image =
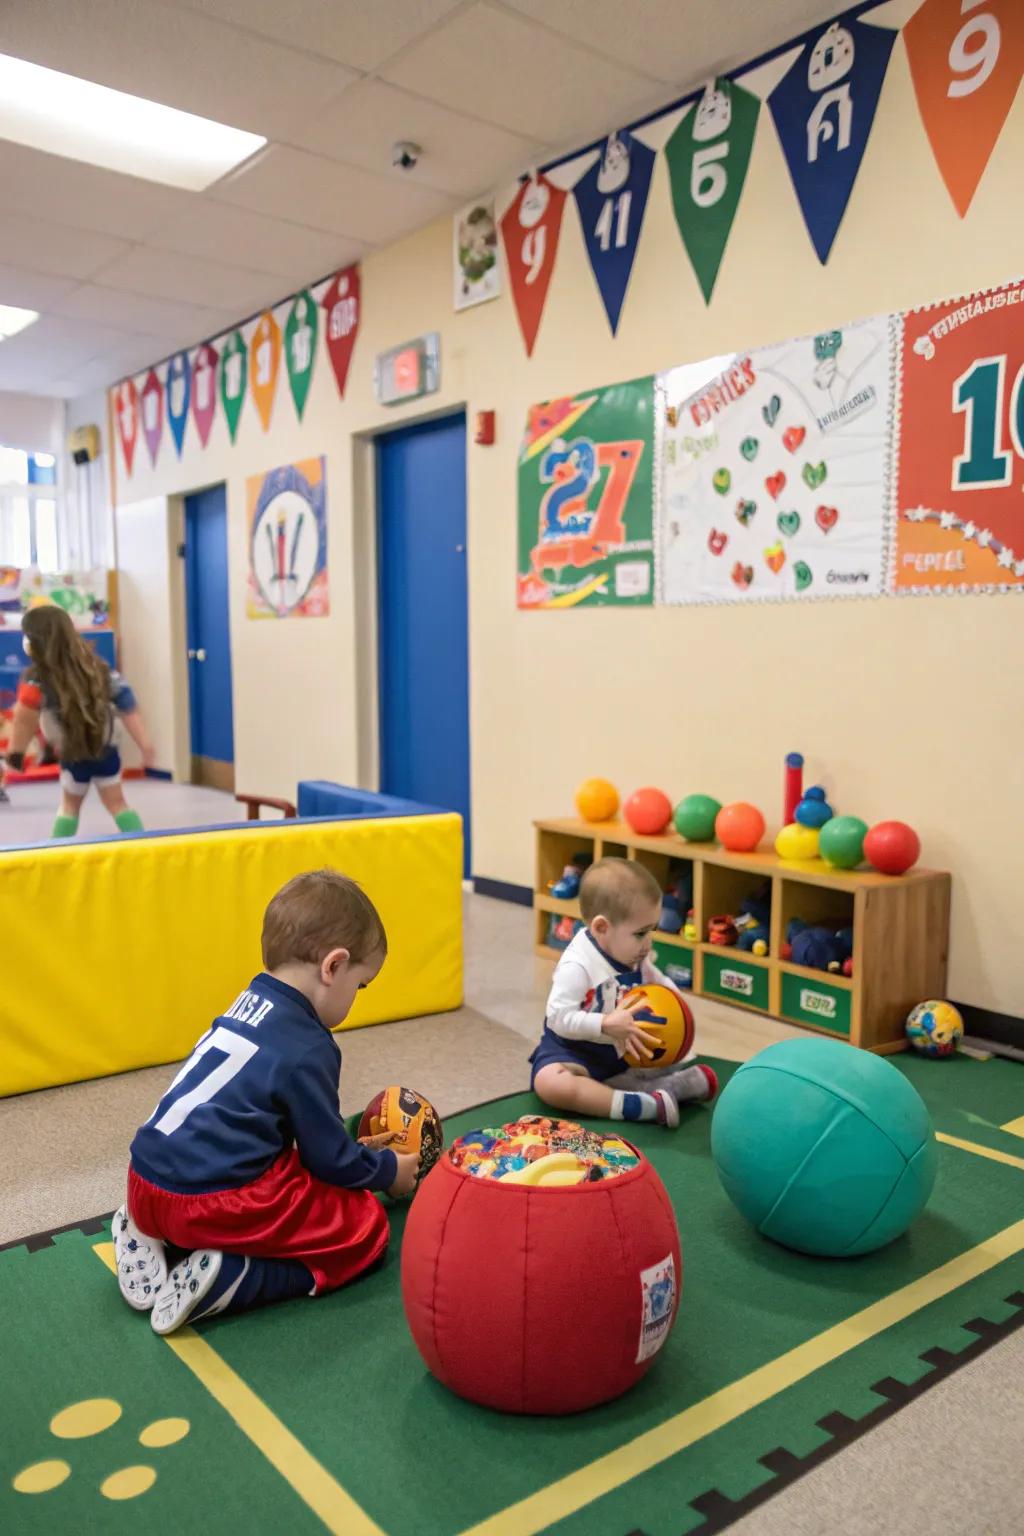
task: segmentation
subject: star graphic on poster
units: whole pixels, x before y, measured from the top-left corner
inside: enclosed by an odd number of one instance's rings
[[[972,540],[979,531],[973,521],[969,521],[962,526],[961,532],[965,540]]]
[[[909,521],[920,522],[924,521],[927,515],[925,507],[917,507],[908,510],[905,515]]]
[[[987,548],[991,542],[992,536],[990,530],[982,528],[978,534],[977,541],[979,548]]]
[[[952,529],[957,523],[957,519],[953,513],[949,512],[941,512],[939,521],[941,529],[946,530]]]
[[[1024,577],[1024,559],[1021,559],[1015,564],[1014,568],[1015,574],[1019,577]]]
[[[998,564],[1002,567],[1008,569],[1014,566],[1014,553],[1009,547],[1004,546],[998,556]]]

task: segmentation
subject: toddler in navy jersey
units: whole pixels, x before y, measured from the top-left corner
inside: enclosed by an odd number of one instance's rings
[[[262,938],[264,969],[208,1029],[132,1142],[126,1202],[114,1216],[113,1231],[120,1293],[133,1308],[150,1312],[154,1331],[167,1335],[186,1322],[302,1294],[320,1295],[354,1278],[382,1257],[390,1235],[385,1210],[373,1193],[411,1194],[420,1160],[352,1140],[339,1108],[340,1051],[331,1031],[346,1018],[358,991],[372,982],[386,958],[387,940],[379,914],[357,883],[334,871],[323,870],[295,877],[273,898],[265,915]],[[182,1250],[186,1256],[169,1269],[167,1246]]]

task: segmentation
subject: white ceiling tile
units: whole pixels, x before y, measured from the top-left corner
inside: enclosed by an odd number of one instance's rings
[[[361,70],[375,70],[384,60],[447,15],[461,0],[329,0],[206,0],[180,0],[185,6],[296,47],[301,47]]]
[[[274,300],[279,294],[280,282],[273,277],[205,259],[157,249],[147,245],[134,247],[111,263],[100,276],[101,285],[133,293],[208,307],[230,309],[243,314]]]
[[[355,74],[334,61],[317,58],[313,53],[271,42],[198,12],[148,0],[47,0],[43,3],[17,3],[4,6],[0,45],[3,51],[20,58],[272,138],[287,137],[289,129],[337,95]]]
[[[86,283],[53,305],[56,312],[75,318],[109,323],[116,328],[164,338],[163,350],[167,351],[197,342],[226,328],[239,313],[145,297]]]
[[[722,69],[731,69],[836,13],[834,0],[717,0],[713,14],[695,0],[643,0],[642,15],[625,13],[623,0],[504,0],[510,6],[532,20],[598,50],[618,62],[634,68],[685,91]]]
[[[78,279],[86,278],[127,249],[127,243],[98,233],[72,229],[21,213],[17,218],[7,218],[0,222],[0,262],[29,268],[39,273]]]
[[[19,369],[24,377],[36,380],[46,377],[53,378],[130,339],[124,332],[55,315],[42,315],[32,327],[0,344],[0,360],[6,377],[17,376]]]
[[[266,150],[251,167],[243,169],[216,189],[216,198],[273,215],[293,219],[372,243],[388,241],[428,221],[453,206],[451,198],[403,179],[399,170],[382,177],[300,150],[279,146]]]
[[[0,303],[28,309],[43,310],[51,306],[75,286],[74,280],[46,275],[40,275],[24,268],[2,264],[0,268]]]
[[[368,247],[357,241],[203,198],[196,207],[156,233],[148,243],[162,249],[223,262],[236,260],[252,271],[269,274],[295,286],[358,260]]]
[[[42,208],[58,214],[61,224],[130,240],[141,239],[197,200],[196,194],[159,186],[130,177],[33,150],[0,139],[0,205],[6,218],[12,213],[37,215]]]
[[[518,173],[534,159],[541,147],[537,141],[461,115],[442,105],[378,80],[366,79],[348,88],[335,103],[304,125],[298,141],[306,148],[381,174],[391,172],[391,151],[395,141],[406,140],[418,144],[423,152],[418,166],[408,174],[410,180],[450,193],[469,196]]]
[[[595,120],[609,129],[652,102],[658,83],[546,32],[542,35],[526,20],[477,1],[384,67],[381,74],[387,80],[419,94],[546,143],[569,141],[576,134],[593,132]]]

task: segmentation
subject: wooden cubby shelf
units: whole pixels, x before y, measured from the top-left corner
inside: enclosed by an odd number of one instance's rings
[[[689,844],[672,832],[656,837],[637,836],[624,822],[594,823],[568,818],[536,822],[536,870],[534,900],[537,954],[556,961],[561,951],[547,942],[551,915],[580,920],[579,901],[553,898],[548,889],[576,853],[625,857],[645,863],[664,888],[671,866],[689,860],[693,868],[695,942],[676,934],[656,934],[655,949],[659,966],[690,969],[694,994],[761,1012],[876,1052],[889,1053],[905,1048],[904,1021],[912,1006],[925,999],[945,995],[951,879],[948,873],[917,868],[897,878],[871,871],[834,871],[822,861],[790,862],[767,852],[734,855],[714,844]],[[785,932],[793,916],[812,924],[853,927],[853,977],[801,967],[781,958]],[[765,957],[705,941],[710,917],[734,911],[741,900],[768,882],[771,888],[770,950]]]

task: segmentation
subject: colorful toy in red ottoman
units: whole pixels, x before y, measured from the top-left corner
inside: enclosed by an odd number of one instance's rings
[[[422,1184],[410,1210],[402,1245],[402,1291],[409,1329],[429,1370],[455,1393],[484,1406],[510,1412],[552,1415],[574,1413],[620,1396],[642,1378],[666,1342],[677,1314],[683,1269],[678,1232],[668,1195],[648,1159],[617,1135],[586,1130],[570,1122],[533,1115],[499,1129],[471,1132],[453,1144]]]

